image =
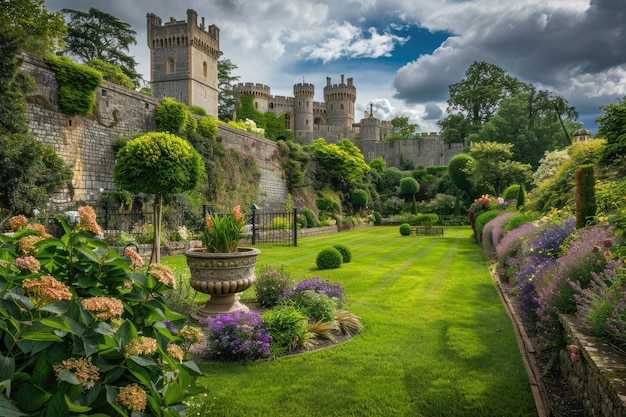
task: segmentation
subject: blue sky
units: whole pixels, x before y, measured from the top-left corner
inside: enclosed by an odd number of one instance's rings
[[[304,81],[315,85],[316,100],[320,101],[327,76],[336,84],[343,76],[353,78],[357,91],[357,122],[372,103],[376,118],[389,120],[396,116],[406,116],[423,131],[439,131],[436,122],[446,114],[449,85],[462,79],[467,68],[475,61],[484,61],[500,66],[510,74],[543,89],[555,90],[577,108],[584,126],[595,133],[595,119],[602,114],[600,106],[615,103],[626,96],[626,9],[622,0],[406,0],[222,0],[190,0],[174,2],[167,0],[44,0],[49,11],[68,8],[86,11],[92,6],[107,12],[129,23],[137,33],[137,44],[129,51],[139,63],[138,71],[149,80],[149,53],[146,37],[146,13],[153,13],[167,21],[171,16],[185,21],[187,9],[193,9],[210,24],[220,27],[220,50],[238,67],[234,72],[242,81],[267,84],[274,95],[291,96],[294,84]]]

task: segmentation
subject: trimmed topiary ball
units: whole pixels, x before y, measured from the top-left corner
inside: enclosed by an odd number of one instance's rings
[[[410,224],[406,223],[402,223],[404,224],[401,224],[399,230],[401,235],[404,236],[410,236],[411,232],[411,228]]]
[[[342,263],[342,254],[337,249],[333,247],[329,247],[321,250],[318,254],[316,260],[316,264],[318,268],[322,270],[329,269],[335,269],[340,267]]]
[[[348,247],[342,244],[337,244],[333,246],[336,249],[341,253],[343,263],[347,263],[351,261],[351,252]]]

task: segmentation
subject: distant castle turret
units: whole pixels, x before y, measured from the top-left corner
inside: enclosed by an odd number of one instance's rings
[[[151,13],[147,14],[147,40],[150,51],[151,73],[151,85],[154,97],[158,99],[169,97],[188,106],[196,105],[205,109],[209,115],[217,118],[218,112],[218,59],[221,55],[219,48],[219,28],[213,24],[206,29],[204,16],[198,26],[198,14],[190,8],[187,12],[187,21],[178,21],[172,17],[169,22],[162,24],[161,18]]]
[[[391,122],[375,118],[371,107],[359,122],[355,122],[356,88],[351,77],[346,79],[341,75],[340,83],[333,84],[328,76],[323,91],[324,102],[314,102],[315,86],[304,82],[293,86],[293,97],[272,96],[269,85],[254,83],[239,83],[233,87],[233,95],[238,104],[243,96],[252,96],[254,109],[262,113],[271,112],[284,119],[285,127],[292,132],[296,143],[309,144],[318,138],[323,138],[329,143],[336,143],[342,139],[352,140],[359,148],[368,162],[377,157],[383,158],[389,166],[399,166],[401,160],[427,165],[446,165],[450,158],[463,151],[463,144],[445,144],[437,133],[422,133],[419,139],[384,142],[393,130]],[[218,60],[221,55],[219,47],[219,29],[214,24],[205,29],[205,19],[198,26],[198,14],[193,10],[187,10],[187,21],[177,21],[174,17],[163,25],[161,18],[151,13],[147,14],[147,36],[151,62],[151,85],[155,99],[170,97],[189,106],[194,105],[201,107],[214,118],[218,118]]]

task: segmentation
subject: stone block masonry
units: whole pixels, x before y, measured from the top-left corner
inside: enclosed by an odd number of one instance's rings
[[[38,140],[53,147],[56,153],[70,166],[74,173],[71,186],[54,196],[51,203],[55,210],[62,210],[78,201],[94,204],[103,191],[115,190],[113,179],[113,169],[115,162],[114,144],[122,137],[130,138],[134,135],[156,130],[156,124],[154,116],[159,100],[106,81],[96,89],[96,105],[92,116],[65,115],[58,105],[58,85],[55,74],[43,59],[26,53],[21,70],[33,76],[37,89],[27,97],[28,104],[25,113],[31,129]],[[260,173],[261,200],[258,204],[264,207],[284,207],[287,195],[287,187],[280,168],[271,158],[278,149],[275,143],[251,134],[218,124],[218,135],[226,147],[232,147],[257,159]]]

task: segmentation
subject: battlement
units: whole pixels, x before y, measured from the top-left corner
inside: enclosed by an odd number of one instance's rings
[[[236,84],[233,88],[233,93],[238,96],[250,95],[256,97],[262,97],[268,99],[270,98],[270,87],[266,85],[258,83],[248,83],[240,83]]]
[[[313,97],[314,95],[314,86],[313,84],[305,83],[298,83],[300,84],[295,84],[293,89],[295,97],[296,96],[306,96]]]

